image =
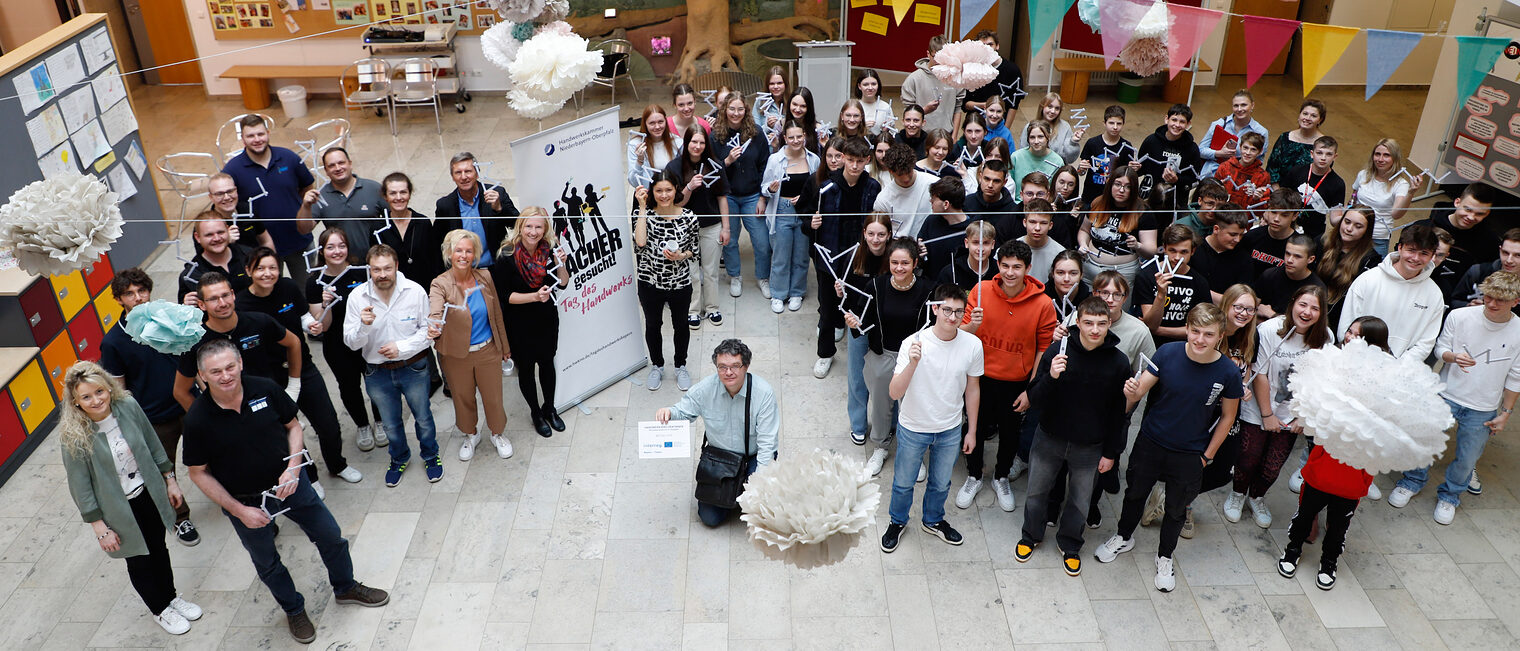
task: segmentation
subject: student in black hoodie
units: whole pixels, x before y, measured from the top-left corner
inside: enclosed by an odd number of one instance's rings
[[[919,241],[924,243],[927,254],[923,265],[925,278],[938,278],[942,270],[949,267],[962,242],[960,237],[970,222],[963,209],[965,199],[964,186],[959,178],[941,178],[930,187],[930,200],[933,213],[926,218],[918,234]]]
[[[1140,192],[1152,208],[1186,212],[1190,188],[1197,180],[1201,159],[1193,137],[1189,130],[1193,114],[1186,104],[1176,104],[1168,109],[1165,123],[1144,139],[1139,151],[1141,185]],[[1173,219],[1158,219],[1158,226],[1163,227]]]
[[[956,253],[952,263],[943,268],[937,277],[939,284],[953,284],[967,291],[983,280],[988,280],[997,276],[998,270],[993,255],[997,247],[996,231],[991,222],[983,220],[967,222],[961,249]]]
[[[986,161],[977,168],[978,191],[965,196],[965,212],[975,219],[991,220],[995,225],[1006,215],[1016,213],[1019,209],[1007,187],[1009,167],[1005,161],[994,159]]]
[[[844,166],[832,172],[820,186],[818,210],[803,229],[812,242],[827,249],[831,255],[839,255],[859,240],[865,214],[869,213],[881,188],[880,184],[864,172],[873,154],[871,145],[862,137],[845,138],[839,147]],[[837,352],[836,343],[843,338],[844,323],[838,294],[831,291],[819,291],[818,360],[815,364],[815,377],[825,377]],[[832,287],[836,279],[834,274],[845,277],[849,256],[832,263],[822,258],[822,252],[813,248],[818,287]]]
[[[1130,374],[1130,361],[1117,347],[1118,337],[1109,332],[1109,311],[1105,301],[1092,296],[1077,306],[1077,337],[1069,337],[1045,350],[1029,390],[1031,405],[1040,408],[1040,418],[1030,458],[1030,471],[1022,536],[1015,548],[1015,559],[1024,563],[1045,536],[1048,494],[1064,464],[1068,469],[1066,506],[1059,519],[1057,542],[1063,554],[1063,567],[1069,576],[1079,576],[1081,567],[1082,534],[1097,474],[1111,469],[1125,445],[1127,433],[1123,387]]]

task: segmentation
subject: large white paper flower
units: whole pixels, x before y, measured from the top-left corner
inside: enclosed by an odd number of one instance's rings
[[[873,524],[881,498],[880,491],[860,462],[836,453],[815,449],[810,453],[791,455],[766,465],[750,476],[744,492],[738,499],[751,541],[767,556],[808,568],[837,563],[859,540],[861,533]]]
[[[566,103],[567,99],[560,99],[556,101],[543,100],[532,94],[519,89],[515,89],[507,93],[507,99],[510,107],[524,117],[532,119],[543,119],[558,111]]]
[[[570,15],[570,8],[568,0],[546,0],[543,11],[538,16],[536,21],[545,23],[558,21],[562,21]]]
[[[543,12],[545,5],[545,0],[488,0],[490,4],[496,11],[501,19],[516,23],[531,22]]]
[[[998,74],[997,66],[1001,64],[1001,58],[994,49],[978,41],[966,40],[945,44],[933,57],[934,64],[931,69],[932,73],[943,82],[954,87],[969,90],[975,90],[995,80]]]
[[[482,52],[486,59],[495,65],[503,69],[507,69],[516,57],[522,43],[513,33],[515,23],[507,22],[498,22],[481,34],[481,42]]]
[[[92,264],[122,235],[123,219],[117,203],[118,195],[97,178],[76,173],[67,173],[29,184],[16,191],[0,210],[0,248],[11,247],[21,269],[36,275],[56,275],[70,273]]]
[[[1287,382],[1293,397],[1289,407],[1306,431],[1333,457],[1350,466],[1372,473],[1400,471],[1429,466],[1446,448],[1446,431],[1455,422],[1439,392],[1445,388],[1438,376],[1418,360],[1395,358],[1357,339],[1341,348],[1329,347],[1304,353],[1295,364]]]
[[[578,91],[590,83],[601,69],[603,54],[599,51],[589,50],[587,40],[567,30],[568,24],[552,23],[545,26],[523,44],[508,67],[515,89],[508,94],[509,105],[526,118],[541,119],[555,112]]]

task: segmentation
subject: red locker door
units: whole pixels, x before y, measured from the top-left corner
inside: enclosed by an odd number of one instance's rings
[[[93,304],[85,306],[68,326],[69,337],[73,343],[75,353],[80,360],[100,361],[100,344],[103,334],[100,322]]]

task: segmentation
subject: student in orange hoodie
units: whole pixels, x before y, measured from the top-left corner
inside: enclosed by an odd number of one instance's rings
[[[986,440],[990,427],[997,426],[999,444],[993,484],[999,506],[1005,511],[1012,512],[1016,506],[1010,482],[1029,465],[1026,459],[1016,459],[1024,413],[1030,407],[1026,389],[1040,356],[1051,343],[1057,323],[1056,311],[1043,283],[1027,274],[1033,253],[1027,244],[1016,240],[1003,243],[996,255],[999,273],[995,278],[983,281],[970,291],[962,329],[977,336],[983,343],[985,373],[981,381],[981,402],[978,418],[978,439]],[[957,496],[957,504],[970,504],[983,485],[983,446],[976,446],[967,456],[968,478]]]
[[[1264,137],[1254,132],[1246,132],[1240,136],[1238,156],[1230,158],[1219,165],[1214,177],[1223,183],[1230,196],[1230,201],[1245,207],[1250,208],[1265,201],[1272,188],[1270,175],[1260,159],[1264,148]]]

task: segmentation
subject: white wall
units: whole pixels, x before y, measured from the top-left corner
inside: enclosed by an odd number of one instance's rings
[[[1052,53],[1050,45],[1059,41],[1061,29],[1058,27],[1054,36],[1045,47],[1031,54],[1030,64],[1026,69],[1026,87],[1042,87],[1048,84],[1059,86],[1059,76],[1051,68]],[[1208,63],[1213,70],[1218,70],[1226,32],[1225,20],[1221,20],[1215,30],[1206,40],[1199,54],[1200,59]],[[1217,80],[1217,72],[1212,71],[1195,74],[1195,84],[1199,86],[1213,86]],[[1204,0],[1202,7],[1229,12],[1234,0]]]

